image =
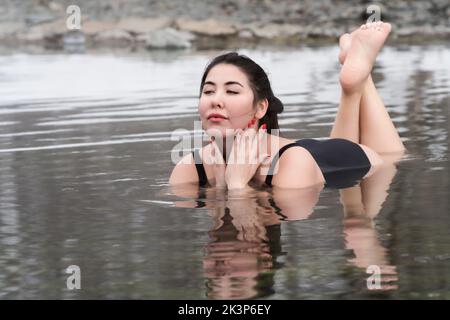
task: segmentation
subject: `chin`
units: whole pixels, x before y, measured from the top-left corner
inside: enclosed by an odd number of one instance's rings
[[[223,137],[228,136],[233,136],[234,134],[234,130],[236,129],[225,127],[215,126],[211,126],[205,130],[208,135],[211,136],[217,136],[219,135]]]

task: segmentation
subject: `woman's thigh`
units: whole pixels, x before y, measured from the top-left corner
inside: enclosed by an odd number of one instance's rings
[[[377,152],[366,146],[362,144],[358,144],[362,149],[366,155],[369,160],[371,167],[370,169],[364,177],[365,178],[373,174],[383,163],[384,162],[382,158]]]

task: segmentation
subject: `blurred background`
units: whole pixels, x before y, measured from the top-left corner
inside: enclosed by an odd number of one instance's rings
[[[391,40],[415,42],[419,40],[448,39],[450,33],[449,28],[450,4],[447,0],[415,1],[402,0],[371,2],[353,0],[345,1],[333,1],[329,0],[309,1],[287,0],[280,1],[264,0],[192,0],[188,1],[124,0],[90,0],[66,1],[34,0],[17,1],[2,0],[0,7],[0,39],[2,43],[14,46],[21,45],[36,45],[51,48],[72,48],[85,43],[90,48],[109,46],[133,48],[218,48],[237,47],[266,44],[275,45],[298,45],[306,42],[335,41],[339,35],[361,25],[373,12],[369,5],[376,5],[382,19],[390,22],[393,26]],[[74,12],[69,6],[78,6],[81,19],[78,32],[68,28],[66,24]]]
[[[259,0],[88,1],[0,0],[0,299],[103,299],[114,298],[156,299],[253,298],[282,299],[450,299],[449,184],[450,1],[416,1],[281,1]],[[337,37],[365,22],[371,15],[366,9],[373,4],[379,5],[382,19],[393,24],[393,30],[375,65],[372,77],[408,151],[402,160],[357,186],[343,190],[325,189],[316,194],[313,190],[295,193],[260,190],[240,200],[216,193],[210,188],[172,190],[167,183],[172,169],[171,152],[182,137],[173,131],[184,128],[193,138],[197,109],[200,78],[209,60],[224,51],[236,50],[251,57],[268,72],[275,94],[285,103],[285,110],[279,117],[282,135],[291,139],[328,137],[337,109],[340,93]],[[367,266],[381,266],[383,287],[374,291],[367,288]],[[66,269],[73,264],[81,269],[81,289],[69,290]],[[353,193],[360,202],[347,201]]]

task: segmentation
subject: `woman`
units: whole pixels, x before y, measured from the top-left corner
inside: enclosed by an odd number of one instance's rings
[[[202,78],[199,106],[199,112],[203,128],[211,137],[211,143],[182,159],[175,167],[170,178],[170,184],[197,183],[202,186],[208,184],[231,190],[247,189],[250,182],[260,186],[264,185],[285,188],[302,188],[322,184],[340,187],[348,187],[348,181],[341,180],[343,176],[350,177],[354,182],[372,174],[383,162],[380,153],[404,152],[405,148],[377,92],[370,75],[373,64],[391,29],[390,24],[381,22],[365,24],[351,34],[344,34],[340,39],[341,51],[339,57],[342,66],[340,77],[342,92],[339,108],[329,139],[325,141],[306,139],[295,141],[272,134],[278,127],[277,114],[284,110],[281,101],[274,96],[267,76],[260,66],[248,58],[234,53],[230,53],[217,57],[208,65]]]

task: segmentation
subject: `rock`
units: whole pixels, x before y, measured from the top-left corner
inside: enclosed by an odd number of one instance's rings
[[[115,23],[111,21],[89,21],[83,22],[82,20],[81,26],[81,30],[84,34],[92,36],[92,35],[96,35],[98,33],[110,30],[115,29],[116,23]]]
[[[276,24],[269,24],[262,26],[258,24],[254,24],[249,26],[249,30],[256,36],[260,38],[270,39],[283,38],[288,38],[298,36],[303,36],[305,33],[305,29],[299,25],[283,24],[284,25]]]
[[[97,33],[93,40],[96,42],[106,43],[119,44],[127,44],[133,42],[133,37],[128,32],[123,30],[114,29],[112,30],[108,30]]]
[[[442,25],[439,25],[434,27],[434,32],[436,35],[448,37],[450,36],[450,27]]]
[[[448,37],[450,34],[450,28],[442,25],[434,26],[428,24],[426,25],[409,27],[403,27],[394,29],[395,35],[399,37],[412,37],[417,36],[430,37],[434,36],[439,37]]]
[[[65,34],[63,40],[63,47],[65,52],[74,53],[81,53],[85,52],[85,47],[86,41],[85,36],[82,32],[77,30],[73,30]]]
[[[34,34],[38,34],[42,33],[45,35],[63,34],[68,31],[68,29],[66,25],[66,19],[60,19],[52,22],[39,24],[34,26],[29,29],[29,33]]]
[[[308,34],[309,37],[330,38],[338,38],[347,31],[346,30],[346,29],[342,27],[336,27],[328,26],[324,25],[323,27],[317,28],[312,29]],[[352,31],[358,28],[359,27],[355,26],[350,29]]]
[[[8,23],[4,23],[0,25],[0,38],[3,37],[17,34],[25,31],[25,24],[24,24],[20,22],[12,22]]]
[[[26,32],[24,33],[20,33],[16,36],[18,41],[23,42],[40,42],[44,40],[45,36],[43,33],[37,33],[39,32],[33,33]]]
[[[65,19],[61,19],[52,22],[39,24],[32,27],[17,34],[17,40],[24,42],[32,42],[55,43],[60,43],[62,39],[63,34],[67,31]]]
[[[145,41],[145,45],[147,49],[183,49],[191,47],[191,42],[196,37],[191,34],[186,32],[178,31],[172,28],[166,28],[161,30],[157,30],[138,37],[136,41]]]
[[[124,19],[119,22],[116,27],[119,29],[124,30],[133,34],[146,33],[165,28],[169,27],[172,21],[168,18],[163,17],[159,18],[149,19],[134,18]]]
[[[415,26],[411,27],[404,27],[396,29],[395,32],[396,35],[402,37],[410,37],[421,33],[420,28],[419,26]]]
[[[64,35],[64,39],[63,41],[65,46],[84,46],[84,45],[86,41],[85,36],[81,31],[74,30],[69,32],[68,32]]]
[[[236,28],[232,25],[227,23],[218,21],[213,19],[199,21],[183,18],[179,18],[181,19],[177,19],[175,23],[178,29],[185,31],[202,35],[213,36],[227,36],[236,34],[237,32]]]
[[[52,13],[44,13],[38,14],[40,13],[36,13],[34,14],[33,14],[26,16],[25,21],[27,25],[32,25],[50,22],[56,19],[56,16]]]
[[[241,30],[240,32],[239,30],[238,37],[241,38],[245,39],[249,39],[253,38],[253,33],[249,30]]]
[[[133,43],[137,40],[143,44],[148,43],[148,48],[171,47],[189,47],[193,44],[211,49],[255,43],[279,45],[296,44],[304,37],[333,40],[345,31],[354,31],[349,27],[366,22],[368,15],[366,11],[370,3],[357,0],[342,1],[328,0],[286,1],[262,0],[179,1],[133,0],[131,4],[125,0],[76,0],[76,4],[81,8],[81,30],[86,38],[88,45],[93,38],[103,42]],[[53,0],[31,0],[27,1],[3,0],[0,6],[0,39],[11,41],[17,40],[43,43],[65,41],[71,42],[74,35],[66,37],[69,31],[64,23],[68,16],[66,9],[70,2]],[[377,4],[381,9],[381,19],[395,24],[391,39],[419,36],[415,40],[449,37],[449,28],[450,2],[446,0],[434,0],[413,2],[408,0],[396,0]],[[193,35],[197,36],[193,42]]]
[[[48,4],[48,8],[53,11],[58,13],[62,13],[63,11],[65,14],[66,7],[65,7],[60,3],[54,2],[56,1],[52,1]]]

